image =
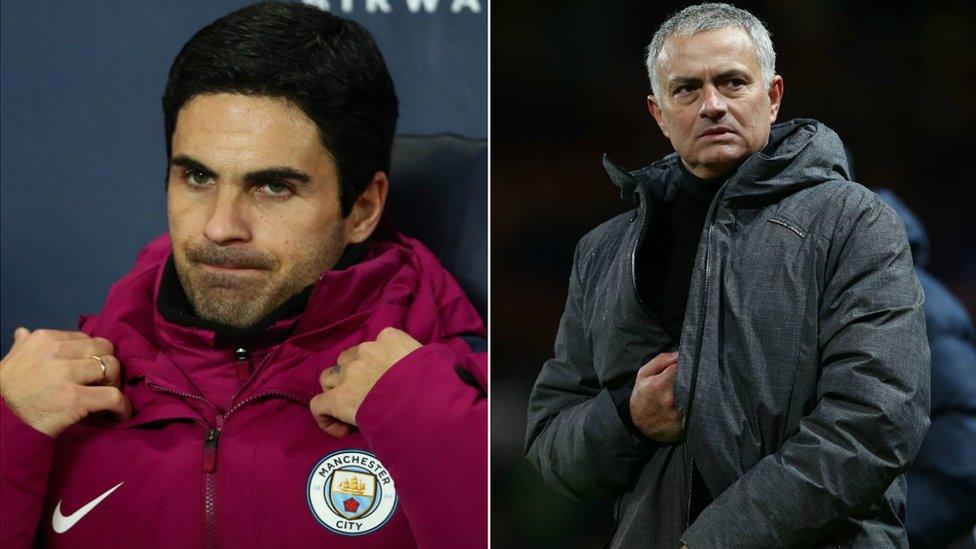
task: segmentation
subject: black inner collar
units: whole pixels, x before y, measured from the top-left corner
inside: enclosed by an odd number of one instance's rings
[[[174,259],[171,253],[165,265],[160,284],[157,305],[157,310],[166,321],[183,326],[192,327],[213,331],[216,335],[219,342],[231,346],[249,343],[262,335],[277,321],[295,317],[303,313],[307,305],[315,284],[309,285],[288,299],[252,326],[240,328],[201,318],[197,316],[183,289],[176,272]],[[343,270],[361,261],[369,247],[367,242],[347,246],[340,260],[332,270]]]
[[[697,201],[703,201],[710,202],[727,178],[727,176],[713,179],[703,179],[698,177],[688,170],[684,163],[679,160],[678,164],[680,171],[676,182],[680,192],[690,196]]]

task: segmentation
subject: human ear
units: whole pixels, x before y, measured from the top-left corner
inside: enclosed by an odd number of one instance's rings
[[[346,240],[350,244],[362,242],[368,238],[375,229],[383,213],[389,185],[385,172],[376,172],[370,182],[354,203],[349,215],[344,219]]]
[[[782,77],[778,75],[775,75],[768,91],[768,95],[770,102],[770,124],[776,121],[784,92],[784,82]]]

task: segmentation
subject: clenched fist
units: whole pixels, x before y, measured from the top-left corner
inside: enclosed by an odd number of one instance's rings
[[[681,439],[684,435],[681,412],[677,408],[673,391],[678,357],[678,352],[659,354],[638,370],[636,383],[629,404],[632,422],[649,439],[660,442],[668,442]]]
[[[113,344],[104,338],[93,338],[83,333],[41,329],[31,332],[25,328],[18,328],[14,334],[15,343],[9,352],[0,362],[0,393],[9,408],[23,421],[37,430],[54,437],[92,412],[111,411],[124,420],[132,415],[131,404],[120,390],[120,365],[115,357]]]
[[[316,421],[325,431],[334,436],[341,437],[348,435],[356,424],[356,414],[366,396],[378,380],[390,367],[408,354],[420,347],[420,343],[403,331],[393,328],[385,328],[378,335],[375,341],[363,343],[345,350],[338,356],[336,365],[323,371],[319,380],[324,393],[315,396],[310,403],[310,409]]]

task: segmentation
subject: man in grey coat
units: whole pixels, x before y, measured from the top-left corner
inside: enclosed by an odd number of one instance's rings
[[[612,547],[666,547],[905,546],[905,470],[913,460],[928,426],[929,364],[921,288],[915,275],[905,231],[896,214],[873,193],[850,179],[842,142],[832,130],[815,120],[799,119],[774,125],[784,89],[767,29],[750,13],[722,3],[687,7],[662,25],[648,47],[647,63],[653,94],[647,98],[650,112],[677,152],[638,171],[626,172],[604,158],[609,176],[635,208],[595,228],[578,243],[553,358],[544,365],[530,397],[526,453],[552,488],[581,499],[615,498]]]

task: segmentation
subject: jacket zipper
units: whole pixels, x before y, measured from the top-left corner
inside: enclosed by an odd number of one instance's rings
[[[699,324],[698,336],[699,344],[698,356],[700,352],[703,343],[704,321],[704,312],[707,305],[707,298],[708,294],[710,273],[709,266],[710,244],[712,231],[714,227],[714,221],[713,219],[707,230],[706,234],[704,262],[704,277],[703,292],[701,302],[702,315]],[[694,456],[688,447],[689,461],[690,465],[687,469],[686,474],[688,488],[687,493],[686,527],[690,526],[694,475]],[[690,413],[694,392],[690,387],[687,411]],[[695,379],[697,376],[697,369],[691,381],[692,387],[695,383]],[[686,429],[688,423],[687,418],[684,418]]]
[[[700,357],[703,340],[705,317],[710,277],[709,261],[711,236],[721,201],[731,178],[721,185],[710,206],[709,225],[706,231],[704,266],[704,278],[703,291],[700,303],[701,315],[698,327],[698,346],[697,353]],[[636,253],[643,239],[648,215],[646,201],[644,202],[645,214],[641,221],[641,225],[637,240],[631,253],[631,276],[635,298],[643,309],[653,318],[653,314],[641,299],[638,290],[636,268]],[[690,520],[692,501],[694,458],[689,447],[688,451],[689,459],[686,469],[687,491],[686,526],[690,526]],[[692,373],[690,381],[688,403],[683,420],[687,429],[697,376],[697,366]]]
[[[217,539],[215,509],[215,479],[217,450],[222,422],[222,416],[217,408],[205,398],[199,395],[177,390],[154,383],[146,384],[153,390],[160,393],[167,393],[182,397],[196,400],[202,402],[216,412],[217,426],[201,418],[192,419],[204,427],[204,431],[202,469],[205,475],[204,486],[204,547],[217,547]]]
[[[222,416],[218,415],[217,420],[218,426],[209,428],[205,431],[204,450],[204,459],[205,485],[204,489],[205,533],[205,547],[216,548],[218,543],[216,516],[215,482],[217,449],[222,423]]]
[[[703,342],[704,320],[704,311],[707,304],[707,295],[709,284],[709,254],[711,234],[714,227],[719,204],[727,184],[727,181],[713,199],[714,207],[706,234],[704,265],[704,289],[701,301],[702,316],[699,322],[698,337],[699,355]],[[640,297],[637,284],[636,263],[636,253],[642,243],[648,215],[646,201],[642,201],[645,208],[645,214],[641,220],[641,224],[637,239],[631,252],[631,277],[635,298],[644,311],[652,318],[656,318]],[[694,458],[689,449],[689,465],[686,469],[687,486],[686,527],[690,525],[690,520],[692,501]],[[688,405],[685,411],[690,411],[694,392],[693,387],[697,373],[697,368],[692,377]],[[687,414],[683,419],[687,427]]]
[[[205,474],[204,491],[204,508],[205,546],[216,548],[218,543],[216,520],[216,504],[215,491],[218,447],[221,432],[227,420],[238,410],[249,403],[267,396],[280,396],[307,405],[307,401],[301,397],[281,391],[269,391],[256,394],[232,406],[227,412],[223,413],[203,396],[162,386],[155,383],[148,383],[149,388],[157,392],[168,393],[182,397],[197,400],[204,403],[215,412],[216,426],[201,418],[194,418],[193,421],[202,425],[205,430],[204,434],[202,467]],[[234,400],[245,391],[270,360],[274,350],[271,349],[234,397]]]
[[[716,221],[722,199],[729,184],[729,180],[726,180],[716,194],[710,207],[709,223],[706,233],[704,259],[704,275],[703,290],[700,302],[701,313],[699,323],[697,336],[698,342],[696,365],[690,380],[688,401],[683,419],[687,433],[687,428],[694,397],[698,366],[697,361],[700,357],[703,344],[705,317],[706,312],[710,278],[710,268],[709,264],[711,237]],[[687,486],[686,528],[690,526],[695,462],[690,446],[686,446],[689,455],[688,466],[686,470]]]

